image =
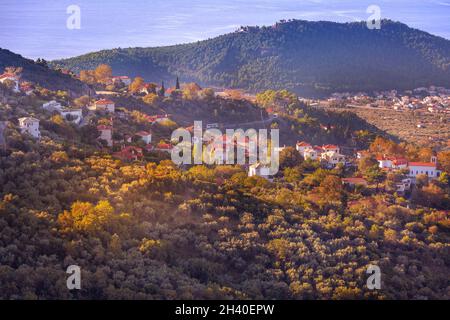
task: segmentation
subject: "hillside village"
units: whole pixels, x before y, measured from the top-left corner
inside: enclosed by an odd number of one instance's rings
[[[445,295],[446,266],[443,260],[448,242],[450,195],[450,150],[403,142],[379,130],[353,114],[324,111],[287,90],[268,90],[252,95],[236,89],[203,88],[195,83],[184,83],[178,78],[173,79],[173,86],[146,82],[143,78],[114,75],[110,66],[100,65],[94,70],[83,70],[77,75],[68,70],[57,70],[90,87],[85,96],[62,90],[50,90],[25,79],[20,68],[10,67],[0,76],[0,179],[1,185],[0,220],[5,229],[0,240],[9,244],[0,260],[6,271],[0,275],[0,282],[15,271],[29,274],[26,286],[8,288],[1,297],[72,298],[72,293],[65,290],[42,292],[35,288],[53,285],[65,272],[63,266],[76,262],[86,268],[84,277],[90,279],[77,298],[207,298],[310,299],[319,298],[348,299],[401,297],[406,298],[440,297]],[[280,171],[271,177],[262,163],[238,165],[176,165],[170,160],[172,149],[179,141],[171,141],[171,132],[180,127],[192,132],[194,120],[203,120],[203,129],[251,128],[280,129]],[[385,292],[366,290],[364,274],[368,263],[377,263],[386,271]],[[217,142],[203,139],[203,148]],[[245,139],[233,146],[245,146],[249,141]],[[37,270],[45,267],[45,279]],[[222,144],[227,138],[222,136],[217,143]]]
[[[325,99],[306,99],[308,103],[316,108],[341,112],[352,112],[384,131],[412,143],[423,144],[428,144],[439,148],[448,147],[450,140],[450,130],[448,124],[450,120],[450,93],[447,88],[431,86],[427,88],[423,87],[412,90],[399,91],[395,90],[379,92],[374,92],[370,94],[362,92],[358,93],[336,93]]]
[[[181,85],[177,77],[175,87],[165,88],[163,81],[160,85],[145,82],[142,78],[138,77],[133,80],[127,76],[112,76],[112,70],[107,65],[102,65],[93,71],[82,71],[79,77],[68,70],[59,70],[64,74],[68,74],[97,88],[96,98],[84,96],[73,101],[75,105],[63,105],[60,101],[52,100],[42,103],[42,111],[48,114],[59,115],[62,119],[79,127],[94,125],[97,131],[97,144],[114,157],[125,162],[143,161],[145,154],[155,153],[154,159],[158,159],[158,154],[165,153],[162,159],[167,159],[171,152],[176,141],[170,141],[170,135],[157,135],[162,139],[156,141],[152,138],[155,124],[169,125],[173,130],[177,127],[168,114],[146,114],[128,110],[126,106],[117,107],[112,98],[121,95],[130,95],[146,102],[154,103],[159,99],[166,98],[180,100],[203,96],[211,99],[215,97],[219,99],[248,99],[255,103],[260,102],[266,109],[270,123],[277,125],[276,120],[284,114],[289,115],[290,99],[303,100],[285,92],[277,93],[268,91],[252,97],[238,90],[215,91],[211,89],[203,89],[195,83]],[[429,151],[430,161],[414,161],[398,155],[346,148],[345,155],[341,151],[342,146],[330,144],[319,146],[301,140],[292,146],[299,154],[302,161],[316,163],[325,169],[343,168],[342,184],[352,187],[359,186],[367,187],[370,183],[357,171],[359,161],[369,157],[375,158],[382,173],[398,173],[393,191],[401,195],[408,194],[418,178],[438,179],[443,171],[446,179],[446,172],[440,168],[435,151]],[[335,94],[326,101],[330,104],[341,103],[351,104],[362,103],[389,106],[395,109],[410,108],[432,112],[449,112],[449,89],[431,87],[430,89],[419,88],[409,93],[425,93],[426,97],[421,100],[417,97],[404,96],[398,99],[396,90],[378,93],[376,97],[372,98],[363,93],[352,96],[348,93]],[[35,85],[27,81],[21,81],[21,68],[8,67],[0,77],[0,82],[14,93],[29,96],[37,92]],[[20,132],[39,140],[41,136],[39,120],[30,115],[17,119]],[[275,177],[266,175],[264,165],[257,163],[253,165],[244,165],[249,177],[260,176],[271,181],[283,179],[282,174]],[[124,123],[131,122],[133,117],[138,117],[141,124],[132,131],[125,131],[115,128],[115,122]],[[217,123],[206,124],[206,128],[215,128],[224,125]],[[270,105],[263,99],[275,94]],[[327,130],[334,126],[319,124],[322,129]],[[303,102],[314,105],[319,102],[309,100]],[[204,147],[214,141],[204,140]],[[278,150],[282,151],[290,147],[285,145]],[[445,164],[450,160],[444,159]]]

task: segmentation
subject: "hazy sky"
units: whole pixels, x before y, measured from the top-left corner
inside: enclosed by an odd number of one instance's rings
[[[340,22],[366,20],[369,15],[365,12],[369,5],[378,5],[381,9],[382,18],[388,18],[406,23],[410,26],[450,39],[450,0],[353,0],[187,0],[20,0],[0,0],[0,46],[30,58],[42,57],[48,59],[68,57],[99,50],[120,47],[142,47],[166,45],[197,41],[233,31],[241,25],[270,25],[281,19],[327,20]],[[66,21],[69,16],[66,12],[67,6],[74,4],[81,8],[81,30],[69,30],[66,26]]]

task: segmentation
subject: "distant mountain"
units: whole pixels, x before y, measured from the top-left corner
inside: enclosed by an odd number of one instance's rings
[[[23,68],[22,79],[41,85],[43,87],[53,90],[66,90],[71,92],[76,95],[78,95],[88,91],[88,87],[84,83],[69,76],[44,66],[36,63],[32,60],[23,57],[8,50],[0,48],[0,74],[7,66],[21,67]]]
[[[78,71],[82,69],[94,68],[101,63],[110,64],[116,74],[139,75],[150,81],[173,81],[177,74],[183,81],[195,81],[201,84],[229,87],[245,88],[253,91],[271,88],[277,89],[286,88],[304,95],[313,95],[338,91],[368,91],[393,88],[404,89],[426,86],[433,84],[450,87],[450,41],[409,27],[404,24],[383,19],[380,30],[369,30],[364,22],[352,23],[294,21],[281,22],[269,27],[243,27],[235,32],[199,42],[165,47],[117,49],[101,51],[63,60],[55,61],[51,64]]]

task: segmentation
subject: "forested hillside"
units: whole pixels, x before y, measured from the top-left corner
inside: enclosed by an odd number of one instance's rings
[[[255,91],[271,88],[276,89],[286,88],[304,95],[314,95],[343,90],[348,91],[390,89],[394,88],[403,89],[432,85],[450,86],[450,41],[409,27],[401,23],[383,20],[380,30],[369,30],[364,23],[346,23],[294,21],[284,22],[268,27],[243,27],[239,31],[196,43],[154,48],[135,48],[106,50],[68,59],[52,62],[53,66],[69,68],[78,72],[83,69],[91,69],[102,63],[110,64],[117,74],[140,75],[149,81],[173,81],[178,74],[188,81],[196,81],[202,84],[249,89]]]
[[[89,88],[81,82],[68,75],[52,69],[47,66],[45,61],[41,60],[41,65],[32,60],[23,57],[8,50],[0,48],[0,72],[2,72],[5,68],[10,66],[23,68],[23,73],[21,74],[22,80],[29,81],[46,88],[53,90],[65,90],[75,95],[79,95],[88,92]]]

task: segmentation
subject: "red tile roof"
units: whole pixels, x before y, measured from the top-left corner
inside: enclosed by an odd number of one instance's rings
[[[97,130],[111,130],[112,128],[111,126],[103,125],[98,125],[97,128]]]
[[[137,159],[142,157],[143,156],[141,148],[133,146],[127,146],[120,151],[113,154],[113,156],[117,157],[123,160],[127,160],[129,161]]]
[[[141,136],[141,137],[150,135],[152,133],[150,133],[146,131],[140,131],[136,133],[136,135]]]
[[[306,142],[302,141],[301,142],[297,142],[297,146],[301,147],[305,147],[310,146],[312,145]]]
[[[9,73],[5,73],[1,75],[0,74],[0,79],[9,78],[13,78],[18,79],[18,76],[14,74]]]
[[[322,148],[326,150],[333,149],[339,149],[339,147],[335,145],[327,144],[329,145],[323,145]]]
[[[394,165],[403,165],[408,164],[408,160],[404,158],[397,158],[392,160]]]
[[[159,149],[168,150],[172,149],[172,145],[170,144],[165,143],[161,143],[157,145],[156,148]]]
[[[96,100],[95,104],[104,105],[110,104],[114,104],[114,102],[108,99],[101,99],[97,101]]]
[[[322,152],[322,147],[318,146],[314,146],[313,148],[315,151]]]
[[[436,163],[426,162],[409,162],[408,165],[411,166],[428,167],[436,167]]]

